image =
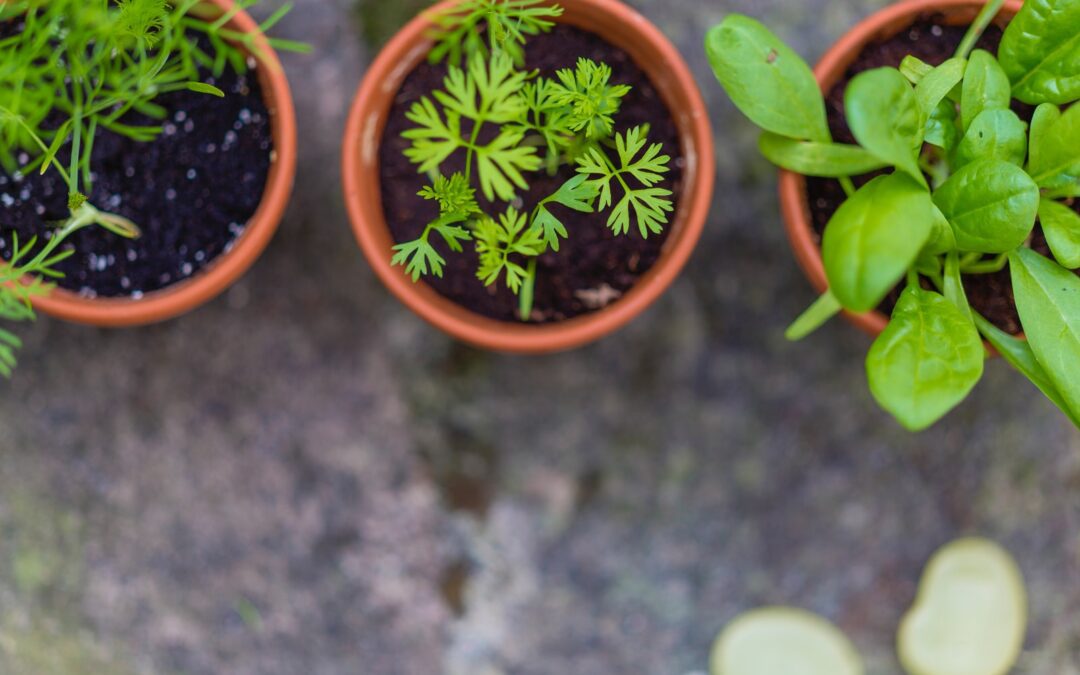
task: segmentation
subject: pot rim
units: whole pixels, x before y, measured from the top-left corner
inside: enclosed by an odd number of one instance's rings
[[[537,354],[563,351],[583,346],[611,334],[637,317],[668,289],[689,259],[703,231],[712,200],[715,175],[715,161],[712,131],[704,100],[692,74],[677,49],[651,22],[619,0],[575,0],[561,3],[567,13],[558,21],[591,31],[629,53],[661,93],[679,129],[685,163],[683,190],[671,233],[660,259],[622,298],[602,310],[554,324],[540,326],[499,321],[477,314],[443,297],[423,282],[414,284],[402,269],[390,265],[393,241],[382,210],[378,156],[383,130],[394,96],[406,78],[430,50],[432,43],[426,36],[433,25],[424,13],[413,19],[381,51],[362,82],[350,112],[344,140],[342,166],[345,196],[354,233],[371,267],[386,287],[407,307],[443,332],[474,346],[498,352]],[[438,11],[453,6],[457,0],[445,0],[428,11]],[[634,36],[624,35],[620,42],[618,30]],[[652,56],[646,63],[643,53]]]
[[[104,327],[130,327],[162,322],[185,314],[214,299],[241,278],[257,260],[273,238],[290,199],[295,176],[297,156],[297,136],[295,112],[290,86],[278,56],[264,35],[258,35],[256,41],[260,53],[260,66],[256,70],[270,114],[273,145],[271,166],[260,204],[239,238],[234,241],[231,249],[221,254],[206,267],[190,278],[159,290],[146,293],[143,297],[91,298],[57,287],[47,295],[31,300],[35,309],[47,315],[71,322]],[[241,8],[227,25],[246,34],[258,31],[258,24]],[[204,0],[228,12],[234,8],[235,0]]]
[[[852,28],[827,51],[814,69],[814,74],[826,96],[867,46],[873,42],[896,34],[925,14],[970,14],[972,20],[987,0],[904,0],[873,14]],[[816,240],[808,203],[806,176],[782,169],[779,172],[779,191],[786,232],[799,264],[817,292],[824,293],[828,287],[820,246]],[[843,312],[844,317],[870,335],[876,337],[885,329],[890,318],[877,309],[866,313]],[[995,21],[999,24],[1010,19],[1022,8],[1023,0],[1007,0]]]

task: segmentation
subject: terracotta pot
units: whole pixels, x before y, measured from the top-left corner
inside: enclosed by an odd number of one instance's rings
[[[272,239],[290,198],[295,174],[297,150],[296,121],[290,88],[280,61],[266,40],[259,37],[259,47],[266,59],[257,72],[271,116],[274,155],[262,201],[244,232],[229,251],[221,255],[193,277],[161,290],[147,293],[140,298],[87,298],[63,289],[56,289],[47,296],[33,300],[34,307],[43,313],[72,322],[109,327],[138,326],[167,320],[188,312],[215,298],[233,284],[250,268]],[[248,33],[257,31],[257,24],[245,11],[239,11],[229,23],[230,28]],[[234,0],[205,0],[227,12],[234,6]]]
[[[515,353],[549,353],[582,346],[614,332],[638,316],[669,287],[688,260],[702,232],[711,203],[715,171],[712,132],[702,96],[686,64],[674,46],[645,18],[618,0],[562,0],[565,13],[561,22],[594,32],[627,52],[649,77],[670,108],[680,134],[686,165],[684,185],[669,237],[659,261],[621,300],[598,312],[551,325],[542,326],[496,321],[475,313],[447,299],[422,282],[416,285],[401,269],[390,265],[394,240],[385,221],[380,192],[379,146],[395,96],[406,78],[426,57],[433,44],[426,38],[433,25],[422,15],[411,22],[388,44],[371,67],[360,88],[349,118],[344,143],[343,171],[345,195],[355,234],[375,273],[398,299],[426,320],[453,337],[482,348]],[[454,5],[454,0],[437,5],[435,11]],[[575,55],[567,54],[569,65]]]
[[[825,54],[815,69],[815,74],[822,89],[827,95],[869,44],[893,37],[910,26],[921,17],[931,15],[943,15],[949,25],[970,25],[985,4],[985,0],[906,0],[881,10],[852,29]],[[808,202],[806,177],[781,169],[780,176],[780,197],[787,233],[798,262],[815,288],[822,293],[828,288],[819,242],[813,226]],[[888,324],[889,318],[878,310],[862,314],[844,313],[849,320],[873,336],[880,334]],[[1022,7],[1022,0],[1008,0],[995,21],[1003,28]]]

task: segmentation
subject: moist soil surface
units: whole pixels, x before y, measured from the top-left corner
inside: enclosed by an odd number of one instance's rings
[[[891,38],[868,46],[846,73],[844,78],[827,94],[826,101],[829,123],[834,137],[838,142],[855,143],[854,138],[846,122],[844,107],[844,93],[850,80],[863,71],[881,67],[898,67],[905,56],[911,54],[932,65],[938,65],[954,55],[967,30],[967,26],[951,26],[944,23],[941,16],[930,15],[920,19],[907,30]],[[972,306],[995,325],[1015,335],[1021,333],[1022,329],[1013,296],[1009,269],[994,274],[970,275],[964,278],[966,291]],[[837,180],[809,177],[807,181],[808,198],[813,224],[819,242],[827,223],[847,198]],[[1003,34],[1000,28],[992,25],[979,41],[978,47],[995,54]],[[1032,239],[1032,249],[1052,257],[1040,228],[1036,226]],[[887,315],[891,314],[902,290],[901,285],[888,296],[879,309]],[[1012,108],[1023,120],[1030,121],[1034,108],[1015,101]],[[860,187],[879,173],[854,178],[854,182]]]
[[[154,100],[168,111],[168,118],[157,122],[135,114],[123,119],[126,124],[159,124],[164,130],[153,142],[140,143],[108,131],[100,131],[95,138],[92,163],[93,179],[90,202],[100,209],[124,215],[140,226],[142,236],[130,241],[95,226],[75,233],[65,245],[76,253],[58,266],[66,277],[57,281],[61,287],[94,297],[138,297],[192,277],[233,245],[258,207],[265,189],[273,152],[270,119],[254,69],[240,75],[230,68],[218,79],[205,72],[202,79],[226,92],[225,98],[191,92],[170,93]],[[10,260],[14,231],[23,243],[33,236],[48,236],[54,222],[67,218],[67,187],[56,171],[7,174],[0,169],[0,256]],[[16,160],[23,166],[32,158],[22,153]],[[66,163],[68,155],[61,153],[59,158]]]
[[[606,225],[607,214],[580,214],[557,205],[551,210],[564,222],[570,235],[557,253],[550,252],[539,258],[532,321],[541,323],[561,321],[601,309],[625,294],[657,261],[670,231],[643,239],[633,223],[629,234],[617,237]],[[672,157],[668,179],[660,186],[673,190],[677,210],[684,165],[678,135],[671,113],[648,78],[627,54],[592,33],[561,25],[548,34],[531,38],[526,49],[526,66],[552,78],[557,69],[573,67],[578,56],[609,64],[614,71],[612,83],[632,86],[615,121],[617,132],[648,123],[651,128],[649,140],[664,145],[664,153]],[[410,145],[400,134],[413,126],[404,115],[419,98],[441,88],[448,67],[424,62],[407,77],[391,110],[380,151],[382,194],[385,218],[397,243],[415,240],[438,214],[437,206],[416,196],[428,181],[402,153]],[[443,278],[431,276],[425,279],[438,293],[476,313],[498,320],[518,321],[518,300],[501,282],[488,288],[477,277],[478,257],[469,245],[464,253],[452,253],[437,236],[432,241],[447,263]],[[554,177],[543,171],[526,176],[531,188],[521,196],[523,208],[528,211],[575,175],[573,167],[562,167]],[[462,153],[443,166],[444,173],[462,169],[464,157]],[[504,207],[489,203],[480,195],[481,208],[493,215]]]

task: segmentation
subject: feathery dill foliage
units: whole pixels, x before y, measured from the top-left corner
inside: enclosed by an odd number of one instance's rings
[[[59,251],[64,240],[77,230],[97,225],[125,238],[139,236],[138,226],[125,218],[98,210],[88,200],[92,175],[91,159],[96,135],[105,130],[142,142],[155,140],[169,111],[154,101],[163,94],[185,90],[223,97],[221,90],[200,81],[200,68],[219,77],[228,66],[245,73],[249,54],[259,55],[255,36],[230,29],[226,24],[241,10],[257,4],[258,0],[239,0],[229,13],[193,0],[0,0],[0,21],[16,28],[10,36],[0,38],[0,165],[10,175],[55,169],[69,187],[69,217],[39,245],[36,239],[16,247],[11,261],[0,263],[0,320],[33,320],[30,298],[50,291],[48,280],[60,277],[55,265],[72,253]],[[18,341],[9,333],[0,331],[0,375],[9,375]],[[286,4],[261,25],[262,32],[271,29],[291,8]],[[269,40],[277,48],[304,52],[307,46],[289,41]],[[148,123],[131,123],[129,115],[135,111],[153,120]],[[26,166],[18,166],[15,157],[24,152],[33,158]],[[65,149],[71,160],[62,164],[56,157]]]
[[[520,298],[520,318],[527,321],[532,314],[537,258],[550,250],[557,252],[569,233],[557,214],[559,208],[585,213],[608,212],[607,224],[617,235],[627,234],[633,225],[644,238],[662,232],[673,209],[670,190],[658,187],[669,170],[670,157],[662,154],[662,144],[649,144],[647,125],[616,133],[616,120],[629,86],[612,84],[612,67],[583,58],[550,79],[524,69],[526,39],[550,31],[563,8],[543,4],[541,0],[464,0],[450,10],[430,16],[437,28],[431,61],[448,61],[448,74],[441,89],[415,103],[406,115],[415,126],[402,135],[412,143],[404,155],[432,180],[418,195],[438,203],[440,213],[417,240],[395,246],[393,264],[404,266],[415,282],[429,273],[441,277],[446,263],[433,244],[436,234],[456,254],[471,242],[480,258],[477,276],[488,287],[502,281]],[[554,176],[562,166],[575,166],[577,174],[527,213],[520,210],[519,193],[529,189],[527,175],[543,171]],[[443,166],[459,152],[465,155],[465,171],[444,176]]]

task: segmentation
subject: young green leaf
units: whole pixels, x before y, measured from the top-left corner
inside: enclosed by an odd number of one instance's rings
[[[522,145],[523,132],[520,128],[504,127],[497,137],[487,145],[475,148],[480,183],[483,194],[490,202],[496,198],[508,202],[515,198],[516,189],[528,190],[528,183],[524,180],[523,172],[533,172],[539,170],[543,164],[534,147]]]
[[[426,200],[438,202],[441,215],[456,214],[467,217],[481,212],[475,196],[475,192],[463,174],[456,172],[448,178],[441,175],[436,176],[432,185],[423,187],[418,195]]]
[[[1021,245],[1030,234],[1034,226],[1040,200],[1039,188],[1022,169],[1005,161],[997,159],[985,159],[968,164],[952,176],[934,195],[934,201],[952,225],[960,250],[988,253],[1004,253]]]
[[[527,216],[510,207],[499,218],[498,223],[493,219],[485,217],[476,222],[474,231],[477,252],[480,258],[480,266],[477,276],[488,286],[496,284],[501,276],[505,276],[506,285],[515,295],[519,293],[528,275],[526,269],[520,263],[520,259],[535,257],[542,253],[544,245],[541,234],[534,229],[527,226]]]
[[[402,133],[402,137],[412,141],[412,145],[404,153],[410,161],[419,165],[419,171],[423,173],[438,171],[441,166],[458,148],[463,147],[460,125],[460,116],[448,113],[445,120],[429,97],[423,97],[420,101],[415,103],[406,114],[407,119],[419,126]]]
[[[569,111],[556,100],[557,84],[548,78],[540,77],[522,86],[522,96],[527,112],[520,124],[530,132],[536,133],[542,138],[547,151],[546,163],[550,175],[555,173],[562,158],[562,154],[573,146],[577,140],[569,125]]]
[[[1041,155],[1043,148],[1047,147],[1053,128],[1061,117],[1061,111],[1059,107],[1053,104],[1046,103],[1038,106],[1033,114],[1030,126],[1029,143],[1029,157],[1028,168],[1030,173],[1031,168],[1039,165],[1043,162]]]
[[[1080,174],[1080,106],[1073,106],[1061,114],[1056,108],[1046,105],[1038,108],[1032,124],[1031,153],[1028,171],[1040,187],[1054,187],[1062,181],[1063,174],[1074,176]]]
[[[962,86],[961,115],[963,129],[968,129],[977,116],[987,110],[1008,110],[1011,102],[1011,88],[1009,79],[996,59],[986,50],[975,50],[969,59]]]
[[[416,283],[423,276],[430,274],[442,277],[445,260],[430,243],[426,234],[424,237],[392,247],[395,254],[392,259],[392,266],[406,266],[406,272]]]
[[[1012,110],[986,110],[974,119],[956,150],[953,168],[958,169],[978,159],[999,159],[1023,167],[1027,156],[1027,126]]]
[[[1029,342],[1006,333],[975,312],[973,316],[976,325],[986,341],[1000,353],[1002,357],[1026,377],[1078,427],[1080,427],[1080,410],[1074,411],[1070,410],[1067,403],[1046,371],[1036,358]]]
[[[1030,249],[1022,248],[1010,254],[1009,258],[1014,294],[1021,321],[1033,352],[1065,402],[1069,410],[1080,411],[1080,277]]]
[[[506,53],[519,65],[524,63],[524,46],[528,37],[548,32],[554,27],[554,20],[563,15],[563,7],[545,5],[542,0],[463,0],[446,10],[429,12],[428,16],[437,27],[433,35],[436,43],[428,58],[433,64],[447,59],[452,65],[459,65],[465,56],[484,59],[495,53]]]
[[[5,330],[0,329],[0,376],[10,378],[17,363],[15,354],[22,347],[22,343],[17,336]]]
[[[867,359],[867,371],[871,391],[880,405],[892,414],[909,430],[918,431],[928,428],[964,400],[982,376],[985,354],[982,342],[970,318],[942,295],[909,286],[901,296],[888,326],[874,344]]]
[[[542,204],[536,208],[532,223],[533,228],[539,230],[546,245],[553,251],[558,252],[561,246],[560,241],[568,237],[568,232],[565,226],[545,205]]]
[[[560,251],[560,239],[568,237],[568,233],[564,225],[548,208],[548,204],[557,203],[582,213],[591,213],[595,210],[592,205],[598,194],[597,187],[583,174],[579,174],[568,181],[555,193],[544,200],[537,206],[532,222],[533,229],[541,232],[545,243],[555,252]]]
[[[847,310],[865,312],[875,308],[904,275],[931,236],[935,220],[934,205],[927,190],[901,172],[873,179],[841,206],[825,228],[822,249],[825,269],[832,293]]]
[[[1080,4],[1072,0],[1028,0],[1010,23],[1005,32],[998,53],[1002,65],[1013,84],[1013,96],[1028,104],[1054,103],[1059,104],[1070,103],[1080,98]]]
[[[393,246],[394,256],[391,260],[391,265],[405,267],[405,271],[416,283],[423,276],[430,274],[441,277],[447,261],[435,249],[431,242],[431,232],[438,232],[453,252],[462,252],[461,242],[470,240],[471,236],[467,230],[456,225],[465,218],[459,214],[443,215],[431,223],[416,240]]]
[[[898,69],[912,84],[917,86],[930,72],[934,70],[934,66],[925,62],[917,57],[909,54],[903,58]]]
[[[960,135],[957,123],[958,114],[955,104],[949,100],[944,100],[936,107],[927,120],[925,142],[936,146],[945,150],[947,155],[951,153],[959,143]]]
[[[1073,270],[1080,268],[1080,215],[1071,208],[1055,201],[1043,198],[1039,211],[1039,216],[1046,239],[1055,258],[1063,267]]]
[[[793,341],[801,340],[817,330],[832,318],[841,312],[843,308],[831,291],[827,291],[787,329],[785,335],[786,339]]]
[[[207,94],[222,98],[226,96],[224,92],[218,88],[211,85],[199,82],[189,82],[186,87],[191,91],[198,93]]]
[[[920,254],[935,256],[956,250],[956,241],[955,234],[948,220],[936,205],[932,204],[931,215],[932,223],[931,234]]]
[[[925,133],[922,115],[912,86],[895,68],[880,68],[860,73],[848,85],[845,102],[848,123],[859,144],[880,159],[900,169],[917,181],[925,184],[925,179],[919,166],[918,155]]]
[[[758,21],[733,13],[708,32],[706,39],[706,52],[716,76],[735,104],[750,120],[763,129],[785,137],[826,143],[831,141],[821,89],[805,61]]]
[[[528,74],[515,69],[514,63],[508,55],[499,53],[486,60],[473,59],[465,70],[451,66],[444,81],[444,91],[435,91],[434,96],[449,112],[476,121],[503,124],[519,121],[525,110],[525,102],[520,94]]]
[[[564,69],[557,71],[558,83],[553,86],[552,95],[554,102],[569,109],[564,118],[567,128],[574,132],[584,132],[588,139],[598,140],[610,137],[614,130],[614,117],[619,111],[622,100],[632,89],[627,85],[610,85],[613,72],[610,66],[584,58],[580,58],[575,69]]]
[[[660,233],[674,209],[669,189],[656,187],[668,172],[669,156],[661,154],[663,147],[659,143],[648,145],[647,127],[636,127],[624,133],[615,134],[615,142],[619,163],[615,165],[599,147],[592,148],[578,159],[578,172],[589,177],[598,194],[598,206],[602,211],[614,204],[607,225],[617,234],[627,234],[633,219],[643,238]],[[613,189],[616,184],[623,190],[623,198],[615,203]],[[645,187],[630,187],[629,177]]]
[[[582,213],[594,213],[593,201],[598,197],[598,190],[596,185],[588,180],[587,176],[582,173],[570,179],[560,187],[558,191],[545,200],[546,203],[554,202]]]
[[[951,58],[925,74],[916,84],[915,90],[920,109],[923,113],[923,119],[927,121],[940,104],[947,100],[956,87],[963,82],[967,65],[966,60],[961,58]]]
[[[759,140],[759,147],[763,155],[773,163],[785,169],[808,176],[831,177],[855,176],[872,172],[884,168],[888,164],[858,146],[843,144],[796,140],[764,131]]]

